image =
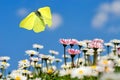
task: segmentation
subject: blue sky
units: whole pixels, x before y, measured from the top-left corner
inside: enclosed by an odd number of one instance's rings
[[[60,52],[60,58],[62,53],[63,55],[63,48],[59,42],[60,37],[61,38],[75,38],[79,40],[89,39],[100,38],[104,40],[107,42],[112,39],[116,38],[119,39],[120,34],[120,27],[119,29],[120,23],[119,24],[120,19],[120,15],[119,14],[120,8],[119,6],[111,7],[112,6],[116,4],[119,5],[119,0],[1,0],[0,3],[0,11],[1,9],[0,16],[0,27],[1,25],[0,34],[0,56],[10,56],[11,60],[9,61],[11,65],[9,69],[16,69],[19,60],[27,58],[26,54],[25,56],[25,51],[31,49],[33,49],[32,46],[35,42],[39,44],[44,45],[44,49],[39,52],[42,53],[48,54],[48,50],[52,49]],[[32,31],[30,31],[23,29],[19,28],[19,24],[22,19],[31,12],[36,10],[41,7],[45,7],[43,6],[50,6],[53,14],[57,14],[60,19],[61,23],[57,24],[55,29],[50,29],[46,28],[45,32],[37,33],[37,34]],[[109,9],[104,10],[105,8],[102,4],[109,5]],[[101,17],[97,18],[99,15],[99,13],[103,13],[102,20]],[[97,23],[98,20],[98,24],[94,24],[92,23]],[[103,7],[103,9],[100,8]],[[106,11],[109,10],[108,12]]]

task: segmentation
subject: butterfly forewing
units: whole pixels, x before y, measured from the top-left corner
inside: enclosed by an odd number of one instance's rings
[[[27,29],[28,30],[32,30],[33,28],[33,27],[35,20],[36,16],[34,12],[31,13],[25,18],[20,22],[20,27],[23,28]]]
[[[50,7],[42,7],[44,8],[39,8],[38,11],[39,11],[44,22],[44,23],[50,27],[52,26],[52,17],[50,9]]]

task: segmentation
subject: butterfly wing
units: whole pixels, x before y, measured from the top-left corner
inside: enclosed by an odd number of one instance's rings
[[[41,32],[45,30],[45,25],[43,21],[40,17],[36,16],[35,17],[35,21],[33,27],[33,31],[37,33]]]
[[[40,13],[43,20],[46,26],[47,24],[49,28],[50,27],[52,26],[52,17],[50,7],[42,7],[44,8],[39,8],[38,10]]]
[[[20,22],[20,27],[23,28],[27,29],[28,30],[32,30],[33,28],[36,16],[37,15],[33,12],[32,11],[29,15]]]
[[[45,27],[44,25],[45,25],[42,19],[39,18],[41,17],[39,17],[34,13],[36,12],[33,12],[31,13],[25,18],[20,22],[20,27],[23,28],[27,29],[28,30],[32,30],[32,28],[34,32],[38,33],[39,32],[44,31]]]

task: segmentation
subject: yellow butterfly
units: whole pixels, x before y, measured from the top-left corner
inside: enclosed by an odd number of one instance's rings
[[[33,31],[37,33],[41,32],[45,30],[45,27],[47,24],[49,28],[50,27],[52,26],[52,17],[50,7],[46,6],[48,7],[39,8],[37,11],[33,12],[32,12],[25,18],[20,22],[20,27],[23,28],[27,29],[28,30],[32,30],[33,28]]]

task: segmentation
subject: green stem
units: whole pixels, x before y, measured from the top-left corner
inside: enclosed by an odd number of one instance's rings
[[[66,46],[68,45],[63,45],[64,47],[64,64],[67,65],[66,62]]]
[[[45,62],[47,70],[48,70],[47,58],[46,60],[45,58]]]
[[[93,62],[93,65],[96,65],[97,59],[97,49],[99,48],[94,48],[94,54],[93,58],[94,56],[93,60],[94,58]]]
[[[75,67],[74,63],[74,59],[75,55],[71,55],[71,67],[74,68]]]

